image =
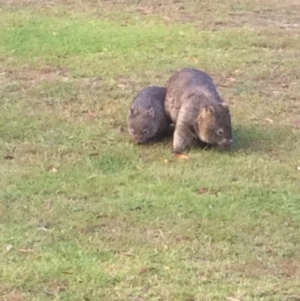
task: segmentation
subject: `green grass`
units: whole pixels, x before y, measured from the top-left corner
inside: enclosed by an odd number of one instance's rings
[[[298,58],[300,38],[295,26],[300,22],[295,2],[261,1],[207,1],[201,2],[186,0],[181,2],[111,1],[87,1],[85,7],[79,0],[66,2],[61,0],[47,7],[38,1],[29,1],[27,6],[11,0],[10,5],[0,2],[0,231],[0,300],[132,300],[136,301],[265,300],[295,301],[299,299],[300,190],[299,186],[300,146],[299,91]],[[165,85],[172,72],[183,66],[193,66],[209,72],[213,77],[221,94],[230,105],[234,130],[235,145],[229,153],[193,148],[188,155],[188,160],[173,157],[171,153],[171,139],[146,147],[132,144],[126,129],[126,114],[129,103],[141,88],[150,84]]]

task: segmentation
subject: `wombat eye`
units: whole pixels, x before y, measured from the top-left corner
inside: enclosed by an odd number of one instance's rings
[[[144,129],[143,131],[143,135],[144,133],[145,135],[148,134],[148,130],[146,129]]]
[[[222,136],[224,132],[222,128],[221,128],[217,130],[217,134],[218,136]]]

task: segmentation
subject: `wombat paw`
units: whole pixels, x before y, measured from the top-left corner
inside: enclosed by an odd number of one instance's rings
[[[184,153],[185,150],[181,148],[174,148],[176,149],[172,149],[172,153],[175,154],[180,154]]]

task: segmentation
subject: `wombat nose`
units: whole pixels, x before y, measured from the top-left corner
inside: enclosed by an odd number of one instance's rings
[[[219,147],[223,148],[227,148],[226,149],[231,147],[232,143],[233,143],[233,139],[228,139],[224,138],[219,144]]]
[[[229,147],[232,145],[233,141],[233,139],[226,139],[224,142],[224,146]]]
[[[229,146],[233,144],[233,139],[227,139],[227,145]]]

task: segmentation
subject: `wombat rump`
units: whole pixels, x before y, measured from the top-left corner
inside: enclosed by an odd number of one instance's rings
[[[174,123],[175,129],[173,140],[173,152],[177,153],[181,153],[187,150],[191,145],[191,143],[194,138],[209,145],[215,146],[220,149],[229,148],[233,142],[232,133],[231,118],[229,108],[219,95],[211,77],[204,72],[193,68],[184,68],[175,73],[170,79],[167,86],[167,90],[165,102],[165,109],[166,113]]]
[[[128,127],[128,131],[131,136],[136,143],[141,144],[146,143],[150,141],[160,139],[173,133],[174,128],[173,128],[171,119],[166,115],[164,105],[166,93],[166,88],[157,86],[149,86],[140,91],[133,100],[128,111],[127,119]]]

